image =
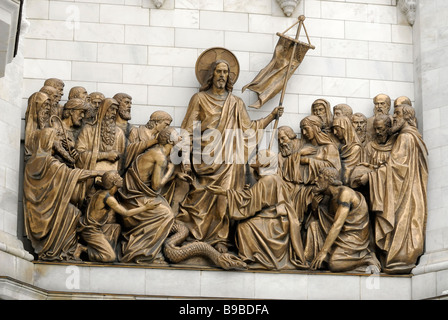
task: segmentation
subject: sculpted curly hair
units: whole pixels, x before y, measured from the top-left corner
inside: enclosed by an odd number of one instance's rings
[[[332,167],[324,167],[319,170],[319,175],[323,175],[330,183],[330,184],[335,186],[339,186],[343,185],[343,184],[340,179],[340,176],[339,171]]]

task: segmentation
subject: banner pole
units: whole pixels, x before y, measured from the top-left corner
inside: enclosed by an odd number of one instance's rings
[[[294,42],[292,52],[289,63],[282,90],[279,105],[279,107],[282,107],[285,94],[286,88],[290,73],[292,64],[295,54],[298,43],[297,42],[299,38],[300,33],[303,22],[305,20],[305,16],[302,15],[298,17],[299,23],[295,38],[296,42]],[[279,119],[278,115],[277,114],[275,121],[269,146],[268,150],[271,151],[275,135],[276,130],[277,130]],[[295,25],[298,23],[294,24]]]

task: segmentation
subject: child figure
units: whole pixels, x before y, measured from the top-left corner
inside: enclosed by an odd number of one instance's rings
[[[121,226],[115,222],[114,212],[124,216],[129,217],[147,210],[151,210],[158,206],[158,203],[147,203],[141,207],[136,208],[129,210],[125,209],[115,198],[114,195],[123,184],[123,180],[116,170],[103,173],[102,180],[103,190],[97,191],[92,197],[85,215],[80,218],[80,226],[78,229],[82,238],[87,244],[86,250],[90,261],[101,262],[113,262],[117,260],[116,247],[118,238],[121,231]]]

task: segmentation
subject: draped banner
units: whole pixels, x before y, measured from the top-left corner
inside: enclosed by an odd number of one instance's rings
[[[248,89],[257,93],[258,95],[258,100],[253,104],[249,106],[258,109],[275,96],[282,90],[285,81],[285,77],[290,78],[301,63],[307,52],[310,48],[315,49],[310,45],[288,37],[280,33],[276,33],[280,37],[274,51],[273,57],[267,66],[263,68],[255,78],[250,83],[243,87],[243,92]],[[290,71],[288,74],[288,67],[290,65]],[[297,45],[295,51],[294,48],[295,43]]]

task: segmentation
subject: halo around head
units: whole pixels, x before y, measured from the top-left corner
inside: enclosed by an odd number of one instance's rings
[[[195,71],[197,79],[202,86],[205,83],[207,74],[213,62],[217,60],[225,60],[229,63],[230,67],[230,77],[233,83],[237,81],[239,74],[240,69],[238,60],[234,54],[227,49],[219,47],[215,47],[205,50],[198,58],[195,67]]]

